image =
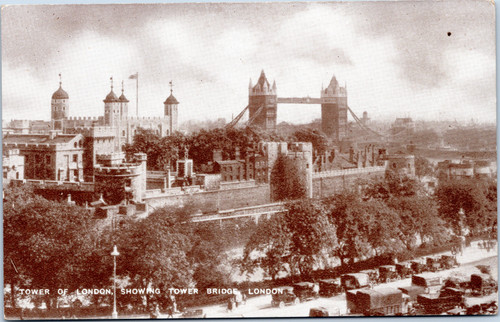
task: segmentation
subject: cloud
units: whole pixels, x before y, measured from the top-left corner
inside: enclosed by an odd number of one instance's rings
[[[326,86],[334,73],[341,83],[347,82],[350,106],[360,115],[365,109],[374,118],[393,118],[397,116],[411,116],[415,118],[455,117],[456,106],[462,107],[458,116],[468,120],[475,115],[490,121],[495,114],[495,71],[494,12],[489,5],[475,1],[458,6],[447,3],[333,3],[199,4],[151,5],[26,6],[12,7],[2,11],[3,116],[49,118],[50,95],[57,89],[58,73],[63,73],[63,86],[70,96],[70,115],[102,115],[103,99],[109,90],[109,77],[113,75],[117,93],[123,78],[131,112],[135,110],[135,81],[127,80],[130,74],[139,72],[139,115],[162,115],[163,102],[170,93],[168,82],[174,80],[174,94],[180,102],[180,120],[229,117],[239,113],[248,103],[248,78],[256,81],[262,68],[270,80],[276,79],[279,96],[318,96],[323,82]],[[320,116],[320,106],[283,106],[278,110],[278,121],[306,122]]]

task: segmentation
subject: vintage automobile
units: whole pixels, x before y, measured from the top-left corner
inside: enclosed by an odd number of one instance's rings
[[[425,273],[414,275],[412,277],[412,286],[417,286],[422,287],[425,289],[425,293],[434,293],[438,292],[441,288],[442,284],[442,279],[439,275],[432,273],[427,272]]]
[[[440,258],[436,257],[427,257],[426,260],[426,269],[431,272],[436,272],[442,269]]]
[[[447,255],[442,255],[439,261],[441,266],[441,269],[449,269],[454,268],[459,266],[458,262],[455,256]]]
[[[426,269],[426,265],[424,264],[419,260],[412,260],[414,261],[410,261],[410,263],[411,269],[413,274],[419,274],[425,271]]]
[[[479,269],[480,272],[484,274],[489,274],[491,273],[491,269],[490,265],[477,265],[475,266],[478,270]]]
[[[359,273],[363,273],[368,275],[369,279],[369,282],[372,284],[378,284],[379,282],[379,273],[378,269],[367,269],[359,272]]]
[[[481,273],[479,274],[472,274],[470,284],[473,296],[485,296],[498,291],[498,287],[497,283],[490,275]]]
[[[300,299],[296,296],[294,292],[294,288],[290,286],[282,286],[275,289],[279,290],[277,293],[272,295],[272,300],[271,305],[274,307],[284,308],[286,304],[296,304],[300,303]]]
[[[295,295],[298,297],[300,301],[305,301],[319,298],[319,285],[315,283],[309,282],[301,282],[293,285]]]
[[[340,278],[337,278],[333,279],[323,279],[319,280],[319,295],[325,297],[329,297],[337,295],[343,292],[343,291]]]
[[[412,286],[399,287],[398,289],[400,290],[409,297],[410,301],[415,302],[416,302],[418,295],[427,293],[426,292],[426,290],[424,287],[411,285]]]
[[[354,290],[350,296],[346,296],[349,313],[362,314],[368,316],[377,316],[400,315],[408,314],[409,305],[410,305],[409,297],[400,290],[392,288],[380,288],[378,289],[368,289]]]
[[[413,273],[413,271],[411,267],[411,262],[406,262],[408,261],[404,262],[403,262],[395,264],[396,268],[396,271],[400,278],[406,278],[410,277]]]
[[[185,311],[181,314],[181,318],[185,318],[189,319],[196,318],[202,318],[205,316],[203,310],[201,309],[198,309],[194,310],[189,310]]]
[[[385,283],[394,281],[398,279],[399,279],[399,277],[396,271],[396,266],[394,265],[384,265],[379,267],[379,282],[381,283]]]
[[[454,288],[459,289],[465,292],[469,291],[470,285],[470,280],[471,279],[466,276],[451,276],[447,278],[444,281],[442,288]]]
[[[465,295],[463,291],[457,289],[451,288],[447,288],[442,290],[439,294],[426,294],[418,295],[417,300],[418,305],[422,309],[424,314],[440,314],[457,307],[461,308],[465,308]]]
[[[336,307],[330,309],[323,307],[313,307],[315,308],[311,308],[309,313],[309,317],[321,317],[336,316],[340,316],[340,309]]]
[[[351,273],[349,274],[343,274],[341,277],[341,284],[343,288],[345,291],[354,289],[365,288],[369,288],[370,286],[370,282],[368,274],[362,273]]]

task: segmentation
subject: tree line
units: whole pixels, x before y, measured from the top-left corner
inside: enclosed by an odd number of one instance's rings
[[[176,160],[184,158],[186,150],[190,159],[193,159],[195,171],[198,171],[201,165],[206,164],[212,160],[213,151],[217,149],[222,151],[222,155],[223,159],[235,159],[235,148],[238,147],[240,151],[240,157],[244,158],[247,152],[253,150],[255,151],[260,141],[284,141],[288,142],[299,141],[312,142],[315,151],[321,152],[326,149],[328,141],[325,135],[316,130],[308,129],[302,129],[295,131],[292,135],[285,137],[275,134],[269,133],[248,127],[244,129],[234,128],[225,129],[223,128],[217,128],[208,130],[202,129],[196,132],[189,134],[184,134],[180,132],[176,132],[169,136],[162,137],[151,130],[139,128],[132,144],[127,144],[124,148],[125,152],[131,155],[140,152],[148,154],[147,165],[149,170],[158,170],[175,169]]]
[[[6,289],[11,288],[4,302],[15,309],[17,301],[29,296],[20,293],[19,289],[46,289],[50,292],[42,297],[32,297],[36,305],[44,300],[49,310],[56,307],[59,299],[58,289],[66,289],[69,294],[78,289],[112,288],[113,276],[113,258],[110,254],[114,245],[118,245],[117,274],[121,287],[161,289],[162,293],[143,296],[118,296],[118,305],[123,306],[130,304],[137,309],[146,309],[149,304],[168,301],[167,288],[194,286],[202,290],[209,287],[223,287],[229,283],[229,276],[226,271],[229,264],[224,252],[227,248],[222,229],[216,225],[189,223],[189,217],[198,208],[193,203],[181,208],[158,208],[145,219],[137,220],[125,218],[116,223],[113,218],[95,220],[88,209],[63,202],[46,200],[25,186],[10,186],[5,188],[4,207],[4,275]],[[96,307],[103,303],[111,303],[109,296],[96,294],[90,299]]]
[[[464,234],[471,236],[488,233],[496,232],[497,218],[496,182],[492,180],[465,179],[441,181],[434,195],[429,195],[415,179],[389,172],[384,179],[374,179],[367,182],[360,182],[359,189],[347,190],[325,199],[310,199],[294,200],[286,202],[286,212],[269,219],[261,221],[245,246],[243,258],[240,263],[242,271],[250,274],[261,268],[273,280],[283,275],[296,276],[307,279],[315,268],[322,267],[332,259],[336,259],[347,269],[357,261],[383,255],[404,254],[409,257],[420,247],[433,247],[455,242]]]

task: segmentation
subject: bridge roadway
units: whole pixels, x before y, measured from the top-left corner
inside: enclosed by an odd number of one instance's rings
[[[193,215],[191,220],[194,222],[220,221],[223,220],[239,218],[248,217],[254,217],[254,221],[258,221],[259,217],[265,214],[268,219],[272,215],[286,211],[285,210],[284,203],[279,202],[275,203],[266,204],[255,206],[239,208],[218,211],[217,213],[204,215],[204,214],[197,215]]]

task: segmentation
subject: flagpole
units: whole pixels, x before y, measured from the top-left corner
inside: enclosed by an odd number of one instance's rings
[[[138,118],[138,81],[139,77],[138,76],[138,71],[136,74],[136,115]]]

